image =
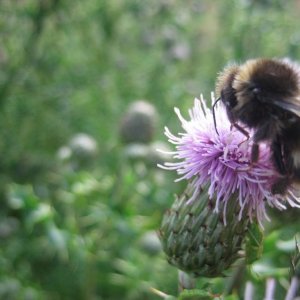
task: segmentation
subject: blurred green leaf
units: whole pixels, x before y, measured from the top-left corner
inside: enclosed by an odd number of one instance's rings
[[[206,98],[214,88],[217,73],[228,63],[258,56],[273,57],[288,56],[297,60],[300,56],[299,38],[298,1],[241,0],[189,1],[46,0],[12,1],[3,0],[0,11],[0,127],[0,204],[0,299],[90,299],[159,300],[160,296],[151,292],[150,286],[169,295],[177,295],[177,272],[166,261],[153,237],[146,235],[158,229],[164,211],[172,204],[174,193],[181,193],[186,182],[174,183],[174,175],[157,169],[155,165],[169,159],[157,154],[158,141],[167,141],[163,135],[163,126],[167,126],[176,132],[179,128],[173,111],[174,105],[185,111],[191,107],[192,100],[202,92]],[[288,268],[291,258],[294,239],[299,230],[299,218],[297,209],[293,208],[272,214],[270,225],[266,226],[262,258],[255,263],[253,269],[261,278],[249,275],[239,276],[234,292],[224,299],[241,299],[243,295],[243,280],[248,277],[255,281],[258,300],[264,296],[264,278],[274,275],[281,282],[289,283]],[[121,143],[120,132],[121,121],[131,103],[140,100],[147,102],[158,112],[154,123],[156,131],[151,132],[152,144],[126,147]],[[226,289],[227,279],[220,278],[209,281],[203,277],[198,284],[220,294]],[[259,257],[261,239],[255,231],[250,244],[251,261]],[[285,291],[281,284],[277,286],[278,299],[284,298]]]

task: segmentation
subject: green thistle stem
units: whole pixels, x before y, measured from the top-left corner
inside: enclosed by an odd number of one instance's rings
[[[185,289],[194,289],[196,285],[196,283],[195,279],[190,277],[187,273],[184,272],[179,270],[178,273],[178,287],[179,293],[183,291]]]

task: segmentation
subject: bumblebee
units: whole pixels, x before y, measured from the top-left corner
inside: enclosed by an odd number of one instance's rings
[[[259,155],[259,143],[264,142],[269,143],[272,155],[271,159],[276,169],[281,176],[272,186],[272,193],[284,195],[289,184],[300,183],[300,66],[294,62],[287,59],[266,59],[262,58],[249,60],[241,65],[232,65],[225,68],[223,72],[219,75],[216,86],[216,92],[220,100],[225,106],[228,118],[232,125],[235,127],[249,138],[249,134],[247,128],[253,130],[253,144],[251,152],[251,162],[254,163],[258,161]]]

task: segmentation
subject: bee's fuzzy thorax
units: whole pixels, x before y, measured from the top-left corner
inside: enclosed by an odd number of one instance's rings
[[[299,74],[291,63],[286,60],[262,59],[254,59],[248,61],[240,67],[239,71],[236,75],[232,85],[238,95],[242,91],[250,93],[252,88],[256,88],[260,90],[263,97],[275,93],[279,96],[288,98],[299,94],[299,84],[300,78]]]

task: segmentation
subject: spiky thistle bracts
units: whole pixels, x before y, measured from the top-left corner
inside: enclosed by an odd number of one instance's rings
[[[223,219],[223,215],[214,212],[215,203],[215,199],[209,199],[208,194],[208,185],[207,185],[195,192],[193,185],[188,185],[184,193],[176,198],[171,208],[164,214],[161,226],[158,234],[169,263],[186,272],[196,277],[202,276],[207,277],[214,277],[223,276],[225,271],[240,257],[240,252],[248,228],[249,222],[249,218],[243,218],[240,222],[236,217],[239,211],[237,202],[232,202],[233,205],[228,206],[227,213],[227,226],[224,225]],[[187,204],[187,203],[192,194],[194,198],[194,202]],[[222,209],[225,203],[219,203]]]

